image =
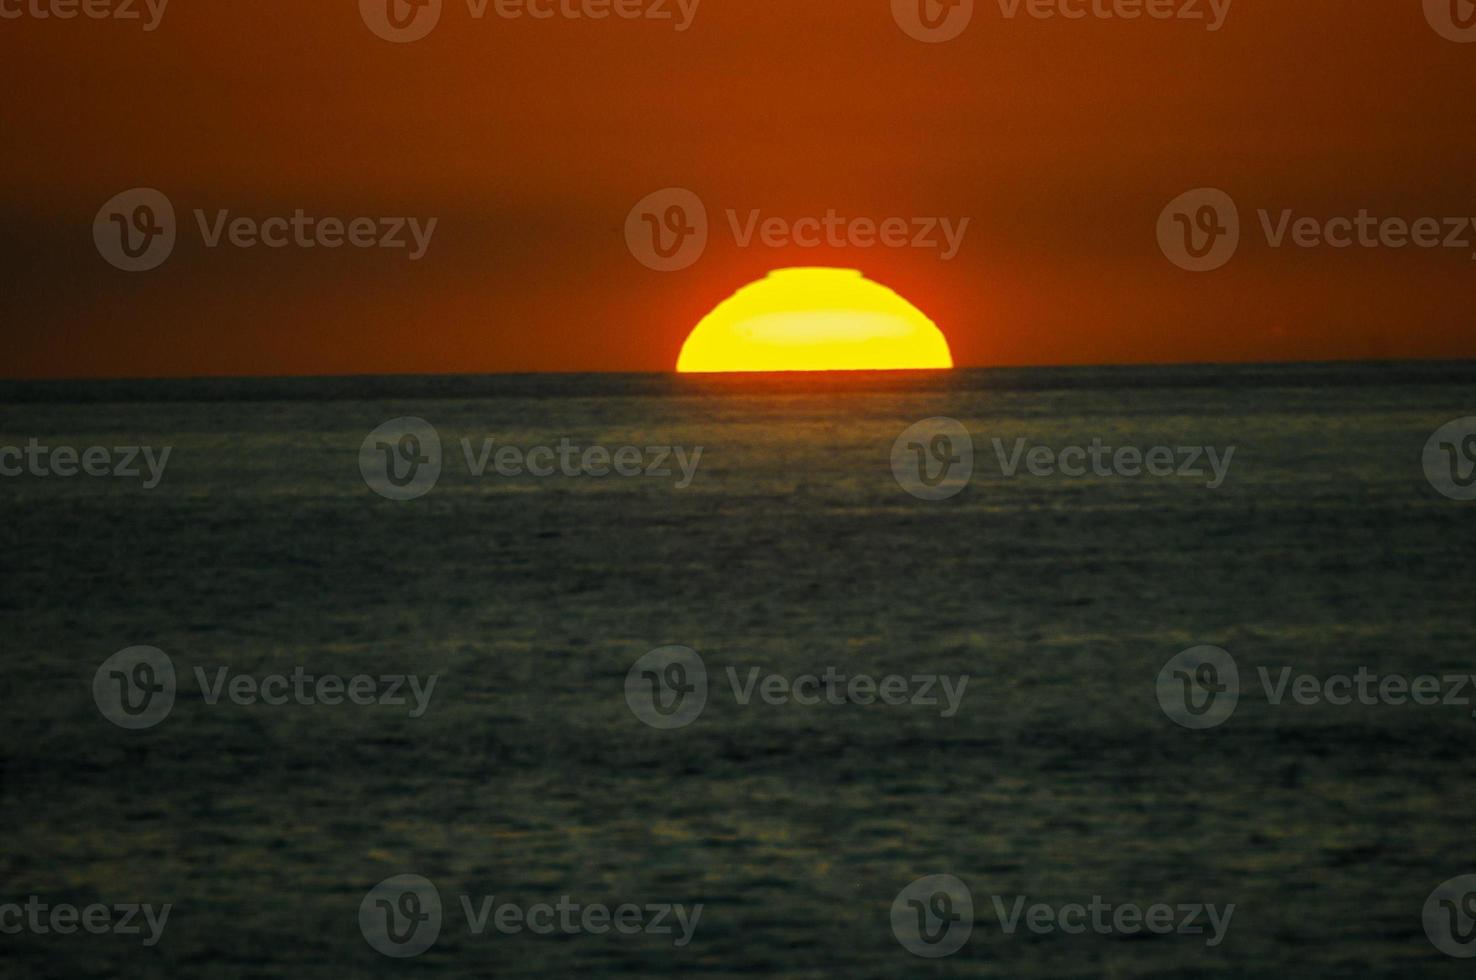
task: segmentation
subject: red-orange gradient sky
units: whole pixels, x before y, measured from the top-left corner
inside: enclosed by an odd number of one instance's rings
[[[671,370],[686,332],[717,302],[772,268],[795,265],[851,266],[903,293],[942,326],[961,366],[1476,356],[1476,230],[1462,249],[1269,248],[1256,212],[1476,219],[1476,44],[1453,43],[1432,30],[1421,0],[1235,0],[1218,32],[1200,22],[1004,17],[1000,0],[980,0],[967,32],[947,44],[921,44],[899,29],[888,0],[703,0],[688,31],[646,20],[472,18],[465,0],[448,0],[436,31],[419,43],[390,44],[367,30],[355,0],[174,2],[154,31],[111,20],[0,19],[0,99],[4,377],[42,377]],[[205,248],[191,212],[197,208],[240,215],[415,216],[439,219],[428,253],[416,263],[399,251]],[[780,216],[946,217],[971,221],[959,255],[945,262],[935,250],[737,246],[726,210]],[[706,255],[685,271],[658,273],[635,261],[624,243],[625,216],[642,196],[669,185],[690,188],[706,203],[714,229]],[[119,272],[93,246],[93,216],[113,194],[139,185],[163,190],[179,212],[180,240],[170,260],[150,273]],[[1220,271],[1192,275],[1166,261],[1154,232],[1160,212],[1177,194],[1209,185],[1237,201],[1245,231],[1238,255]],[[0,7],[23,11],[44,0],[0,0]]]

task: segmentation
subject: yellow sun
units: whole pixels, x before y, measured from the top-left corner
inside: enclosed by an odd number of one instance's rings
[[[792,268],[772,272],[764,279],[746,286],[709,313],[694,329],[684,344],[676,369],[683,373],[946,369],[954,366],[946,338],[927,316],[892,290],[863,277],[859,271],[827,268]]]

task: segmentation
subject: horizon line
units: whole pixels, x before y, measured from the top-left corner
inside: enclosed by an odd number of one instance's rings
[[[1426,366],[1439,364],[1476,366],[1476,357],[1426,357],[1321,359],[1262,361],[1253,360],[1211,361],[1119,362],[1100,363],[956,365],[951,368],[735,372],[679,372],[674,369],[587,371],[549,370],[394,372],[369,372],[338,374],[306,373],[260,374],[209,373],[186,375],[70,375],[0,376],[0,385],[111,383],[163,383],[229,381],[356,381],[420,379],[604,377],[728,380],[748,378],[785,378],[937,376],[984,371],[1037,371],[1250,368]]]

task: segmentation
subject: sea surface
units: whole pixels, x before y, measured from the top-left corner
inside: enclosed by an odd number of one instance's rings
[[[1470,963],[1438,950],[1421,916],[1437,885],[1476,871],[1476,722],[1470,705],[1271,703],[1258,673],[1432,675],[1476,673],[1476,505],[1436,492],[1422,454],[1437,428],[1476,413],[1476,364],[963,371],[939,375],[729,378],[602,376],[0,383],[0,446],[169,447],[163,478],[0,476],[4,730],[0,742],[0,902],[172,904],[162,936],[0,934],[0,975],[11,977],[873,977],[1470,976]],[[510,904],[703,905],[689,944],[661,934],[472,932],[460,898]],[[1201,934],[1006,932],[994,905],[1233,903],[1221,943]],[[742,703],[729,688],[736,674],[968,677],[956,714],[923,703]],[[219,675],[436,675],[424,714],[394,704],[236,703],[199,685]],[[474,475],[461,440],[473,447],[636,447],[681,447],[698,464],[688,483],[672,475]],[[1010,455],[1022,437],[1030,447],[1234,447],[1225,476],[1007,473],[993,440]],[[360,908],[377,883],[408,873],[432,882],[443,906],[439,936],[414,959],[382,955],[361,928]],[[941,417],[961,424],[974,443],[973,475],[947,500],[920,499],[893,473],[893,443],[913,424]],[[1239,701],[1221,725],[1185,728],[1160,703],[1159,672],[1182,650],[1220,647],[1239,666]],[[137,645],[162,650],[178,674],[173,707],[151,728],[114,725],[93,689],[104,660]],[[668,645],[691,649],[709,673],[706,708],[683,728],[648,725],[626,695],[638,659]],[[973,897],[967,941],[949,957],[916,956],[893,925],[893,903],[912,881],[952,874]],[[403,417],[423,420],[441,443],[439,479],[415,500],[390,500],[360,466],[369,434]]]

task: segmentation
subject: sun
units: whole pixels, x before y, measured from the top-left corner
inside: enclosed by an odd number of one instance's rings
[[[833,268],[791,268],[770,272],[766,278],[745,286],[714,309],[693,330],[681,350],[676,371],[688,373],[948,369],[954,364],[945,336],[927,316],[893,290],[865,278],[859,271]]]

